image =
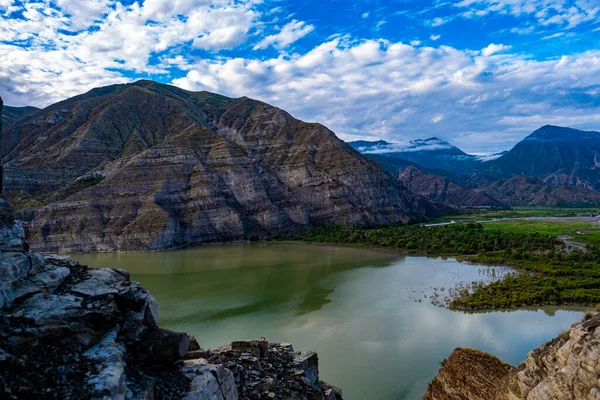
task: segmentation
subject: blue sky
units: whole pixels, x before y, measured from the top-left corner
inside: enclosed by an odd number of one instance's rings
[[[147,78],[193,90],[207,90],[235,97],[250,96],[283,108],[299,118],[324,123],[343,139],[382,139],[402,143],[412,139],[438,136],[472,153],[488,153],[507,149],[539,126],[552,124],[600,131],[600,0],[465,0],[461,1],[339,0],[276,1],[268,0],[147,0],[143,1],[89,0],[16,1],[0,0],[0,94],[8,105],[34,105],[42,107],[98,86]]]

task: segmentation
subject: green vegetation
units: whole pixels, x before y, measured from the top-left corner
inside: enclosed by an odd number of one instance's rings
[[[338,243],[386,247],[392,247],[410,254],[454,254],[469,255],[488,252],[503,251],[507,249],[519,248],[523,246],[540,251],[552,249],[563,244],[554,237],[548,235],[511,233],[484,229],[482,224],[458,224],[437,227],[407,226],[395,226],[369,229],[351,228],[336,226],[319,227],[304,233],[285,233],[275,236],[274,240],[303,240],[309,242]]]
[[[309,242],[334,243],[393,248],[408,254],[454,254],[469,262],[490,265],[507,265],[515,268],[519,273],[485,286],[479,285],[471,292],[465,289],[449,304],[451,308],[466,310],[505,308],[524,306],[569,304],[574,305],[594,305],[600,303],[600,245],[589,244],[587,253],[576,249],[568,254],[563,243],[551,234],[555,232],[548,228],[543,233],[517,226],[512,229],[493,229],[490,224],[466,223],[432,227],[412,226],[400,226],[376,228],[346,228],[337,226],[321,227],[302,233],[289,233],[277,236],[277,240],[303,240]]]
[[[512,207],[509,209],[492,209],[488,210],[482,209],[464,209],[462,215],[450,215],[438,218],[432,222],[468,221],[472,222],[506,218],[519,218],[536,217],[540,218],[547,217],[592,217],[600,214],[600,207]]]
[[[590,222],[587,218],[600,215],[600,208],[588,207],[575,208],[545,207],[515,207],[508,210],[463,210],[465,214],[444,217],[434,220],[434,224],[453,221],[457,223],[466,223],[485,222],[484,227],[490,230],[499,230],[512,233],[536,233],[555,236],[564,235],[571,236],[574,243],[589,244],[600,244],[600,226]],[[566,219],[555,219],[551,217],[562,217]]]
[[[511,233],[523,233],[530,234],[537,233],[545,235],[551,235],[555,236],[564,235],[572,236],[574,242],[589,244],[600,244],[600,226],[574,220],[545,221],[519,220],[517,221],[501,221],[485,223],[484,228],[491,230],[498,230]]]

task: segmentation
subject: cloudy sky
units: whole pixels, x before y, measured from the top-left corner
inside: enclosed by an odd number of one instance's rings
[[[192,90],[207,90],[235,97],[246,95],[279,106],[301,119],[323,123],[344,139],[383,139],[400,142],[433,136],[443,138],[471,153],[487,153],[507,149],[532,131],[546,123],[600,131],[600,0],[473,0],[451,1],[365,0],[309,0],[289,1],[267,0],[44,0],[32,1],[0,0],[0,94],[7,104],[44,106],[99,86],[147,78]]]

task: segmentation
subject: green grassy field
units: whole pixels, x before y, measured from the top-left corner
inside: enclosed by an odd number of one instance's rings
[[[555,236],[564,235],[568,235],[572,237],[573,242],[585,244],[600,244],[600,226],[590,224],[585,222],[567,221],[531,221],[523,220],[521,221],[507,221],[489,222],[482,224],[486,230],[500,230],[504,232],[529,234],[536,233]]]
[[[493,219],[506,218],[544,217],[592,217],[600,214],[600,207],[584,208],[541,207],[514,207],[509,210],[484,210],[464,209],[465,214],[445,216],[434,220],[433,222],[467,221],[481,221]]]
[[[549,207],[515,207],[510,210],[465,210],[466,214],[442,217],[431,222],[437,223],[454,221],[458,223],[463,223],[481,221],[489,221],[482,224],[487,230],[496,229],[506,232],[529,234],[536,233],[556,236],[563,235],[571,236],[573,242],[584,244],[600,244],[600,226],[585,221],[569,220],[543,220],[491,221],[495,219],[520,218],[532,218],[563,217],[570,218],[595,216],[600,214],[600,208],[571,208]]]

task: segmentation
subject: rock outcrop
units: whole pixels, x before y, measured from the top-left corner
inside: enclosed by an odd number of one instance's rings
[[[104,87],[59,103],[37,112],[4,130],[0,153],[5,170],[6,193],[16,204],[29,230],[32,247],[40,251],[59,252],[88,251],[147,251],[178,247],[201,242],[242,240],[267,236],[272,233],[301,226],[330,223],[359,225],[410,222],[433,216],[439,211],[431,203],[403,188],[376,164],[367,160],[322,125],[297,120],[283,110],[246,97],[234,99],[206,92],[192,92],[148,81],[140,81],[132,84]]]
[[[470,349],[456,349],[445,361],[437,376],[430,384],[423,400],[522,400],[588,400],[600,398],[600,314],[590,319],[575,325],[571,330],[552,341],[529,353],[525,362],[519,366],[513,367],[486,353]]]
[[[158,306],[154,298],[123,270],[87,268],[63,256],[45,256],[29,251],[23,228],[4,199],[0,197],[0,399],[184,399],[195,400],[280,399],[341,399],[341,391],[320,381],[318,374],[318,359],[315,353],[295,353],[291,345],[268,344],[265,340],[237,342],[212,352],[201,349],[196,339],[187,334],[160,328],[157,324]]]

